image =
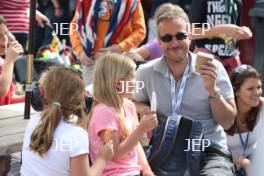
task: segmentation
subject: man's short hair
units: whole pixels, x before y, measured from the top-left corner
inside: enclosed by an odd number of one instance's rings
[[[4,17],[0,15],[0,24],[6,24],[5,18]]]
[[[160,22],[164,20],[177,19],[183,19],[187,24],[191,23],[189,21],[188,15],[185,12],[180,6],[169,3],[165,3],[163,4],[157,8],[157,9],[154,16],[156,26],[158,26]]]

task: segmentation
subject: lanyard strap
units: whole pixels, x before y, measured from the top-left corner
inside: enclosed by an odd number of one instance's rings
[[[190,70],[190,65],[189,67],[190,62],[190,58],[188,62],[188,63],[185,69],[182,80],[180,86],[180,87],[177,98],[176,97],[176,81],[171,73],[170,72],[171,89],[172,105],[173,114],[177,114],[179,113],[180,105],[182,100],[183,94],[186,84],[188,76],[188,74]]]
[[[248,144],[249,136],[249,132],[247,132],[246,140],[244,143],[244,139],[243,141],[242,136],[240,132],[239,131],[239,135],[240,141],[243,147],[243,156],[246,157],[246,149]]]

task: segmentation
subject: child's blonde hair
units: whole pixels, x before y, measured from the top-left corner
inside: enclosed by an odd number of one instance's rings
[[[38,125],[34,130],[31,136],[30,143],[30,149],[36,152],[41,156],[47,152],[50,148],[52,144],[54,132],[63,117],[63,120],[68,121],[71,117],[71,115],[78,113],[84,109],[84,95],[85,87],[82,79],[80,75],[75,71],[71,69],[67,68],[58,67],[54,67],[45,73],[47,74],[44,80],[43,85],[44,102],[45,102],[44,108],[41,114],[41,119]]]
[[[99,58],[95,66],[93,74],[93,98],[95,102],[99,102],[114,108],[119,114],[119,124],[122,129],[125,136],[129,135],[129,131],[125,123],[124,118],[122,114],[122,109],[123,97],[119,94],[116,86],[118,81],[124,79],[128,78],[130,75],[134,73],[136,66],[132,59],[127,56],[121,54],[117,54],[111,53],[112,54],[107,54]]]

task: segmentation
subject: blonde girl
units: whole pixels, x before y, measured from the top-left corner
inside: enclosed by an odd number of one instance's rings
[[[25,132],[22,154],[22,159],[21,174],[27,176],[80,176],[96,176],[100,175],[106,163],[113,155],[113,150],[111,142],[104,146],[98,155],[96,160],[91,168],[89,167],[88,152],[88,135],[86,131],[70,122],[72,119],[73,115],[80,115],[84,107],[84,84],[82,79],[78,73],[71,69],[67,68],[55,67],[48,71],[43,83],[43,94],[44,108],[41,113],[31,117]]]
[[[92,162],[95,161],[95,157],[98,152],[98,147],[102,145],[110,139],[113,139],[114,149],[114,157],[107,165],[103,172],[102,176],[111,176],[109,175],[121,176],[130,175],[128,176],[139,175],[141,170],[144,176],[154,176],[149,166],[145,155],[141,145],[138,142],[146,131],[149,131],[156,127],[157,123],[157,119],[155,115],[144,116],[138,124],[138,121],[135,106],[131,100],[129,100],[135,83],[134,74],[136,66],[132,60],[127,56],[119,54],[107,54],[99,58],[95,66],[93,77],[93,92],[94,104],[91,113],[91,117],[88,129],[89,129],[89,134],[91,158]]]

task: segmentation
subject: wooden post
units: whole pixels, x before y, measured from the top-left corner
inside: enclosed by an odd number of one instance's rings
[[[29,119],[30,117],[30,116],[31,96],[33,87],[32,85],[33,75],[33,69],[34,51],[34,43],[35,25],[36,7],[36,0],[30,0],[30,18],[28,43],[28,49],[27,68],[26,84],[25,97],[25,104],[24,115],[24,119]]]

